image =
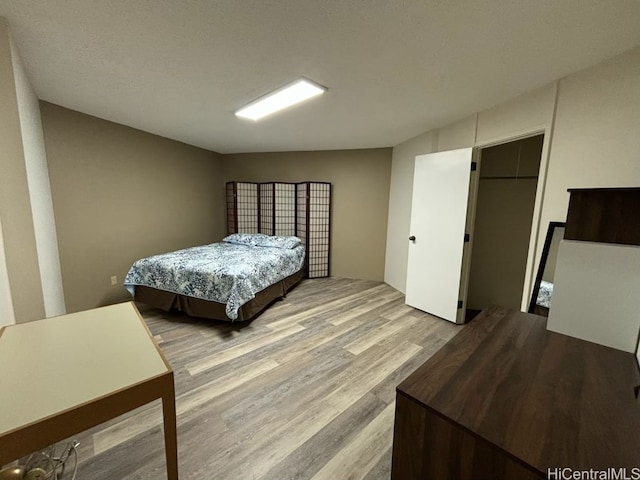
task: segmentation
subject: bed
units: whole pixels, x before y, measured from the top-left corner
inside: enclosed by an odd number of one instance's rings
[[[176,309],[191,316],[230,321],[243,321],[251,319],[275,300],[282,297],[304,277],[305,251],[299,238],[288,236],[272,236],[261,234],[234,234],[225,238],[222,242],[199,246],[145,258],[135,261],[124,280],[124,285],[135,300],[166,311]]]

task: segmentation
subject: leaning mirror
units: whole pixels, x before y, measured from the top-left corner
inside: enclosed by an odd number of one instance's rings
[[[548,316],[553,293],[553,286],[557,255],[559,245],[564,236],[565,223],[561,222],[550,222],[545,240],[540,262],[529,305],[528,312],[540,315]]]

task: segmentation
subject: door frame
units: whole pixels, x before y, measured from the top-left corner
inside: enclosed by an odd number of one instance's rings
[[[462,308],[458,308],[456,323],[461,324],[465,323],[466,317],[467,299],[471,266],[472,252],[474,236],[476,211],[477,207],[477,198],[479,185],[481,148],[472,148],[472,163],[476,163],[476,168],[470,172],[469,188],[467,210],[467,215],[465,225],[465,231],[469,236],[469,241],[464,243],[463,248],[460,286],[458,298],[462,300]]]
[[[553,127],[553,123],[537,126],[502,136],[497,137],[481,142],[474,142],[474,157],[479,166],[472,181],[476,183],[473,197],[469,197],[470,203],[469,210],[472,212],[467,219],[473,223],[467,226],[471,236],[465,256],[469,257],[466,263],[467,272],[463,270],[463,282],[461,282],[461,297],[466,308],[471,258],[473,243],[473,231],[469,229],[475,228],[475,217],[477,202],[477,190],[481,165],[481,150],[487,148],[544,134],[536,191],[525,273],[525,277],[521,300],[521,311],[527,311],[533,286],[536,269],[542,250],[537,248],[540,236],[540,226],[542,217],[543,201],[546,185]]]

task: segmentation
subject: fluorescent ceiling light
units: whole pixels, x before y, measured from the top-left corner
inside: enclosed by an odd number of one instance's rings
[[[319,95],[325,92],[326,88],[321,86],[306,79],[300,79],[258,99],[252,102],[246,106],[235,112],[235,115],[241,117],[253,120],[258,120],[268,115],[296,104],[308,99]]]

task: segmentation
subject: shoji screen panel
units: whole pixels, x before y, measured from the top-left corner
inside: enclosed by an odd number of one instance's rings
[[[271,183],[259,183],[260,211],[260,233],[264,233],[270,235],[296,235],[296,184],[291,183],[271,182]]]
[[[274,229],[275,227],[275,217],[274,213],[275,199],[275,193],[276,191],[274,183],[263,183],[259,185],[260,193],[260,233],[271,235],[276,234]]]
[[[274,183],[274,190],[275,217],[274,228],[275,226],[274,235],[296,235],[296,185],[292,183]]]
[[[260,227],[259,222],[260,216],[259,193],[259,186],[257,183],[241,182],[229,182],[227,185],[227,229],[228,233],[259,233]],[[229,222],[231,216],[234,220]],[[228,203],[231,199],[231,204]]]
[[[308,265],[308,274],[310,278],[325,277],[329,276],[330,231],[331,188],[331,184],[325,183],[309,182],[308,215],[308,256],[309,260]]]
[[[297,218],[298,236],[303,239],[307,252],[308,278],[326,277],[330,275],[329,267],[330,247],[330,224],[331,202],[331,184],[320,182],[305,182],[297,185]]]
[[[226,185],[226,206],[227,228],[227,235],[237,232],[237,211],[235,197],[235,182],[228,182]]]
[[[301,240],[306,249],[308,245],[307,210],[308,201],[307,188],[307,184],[296,184],[296,234]],[[308,262],[308,257],[306,261]]]

